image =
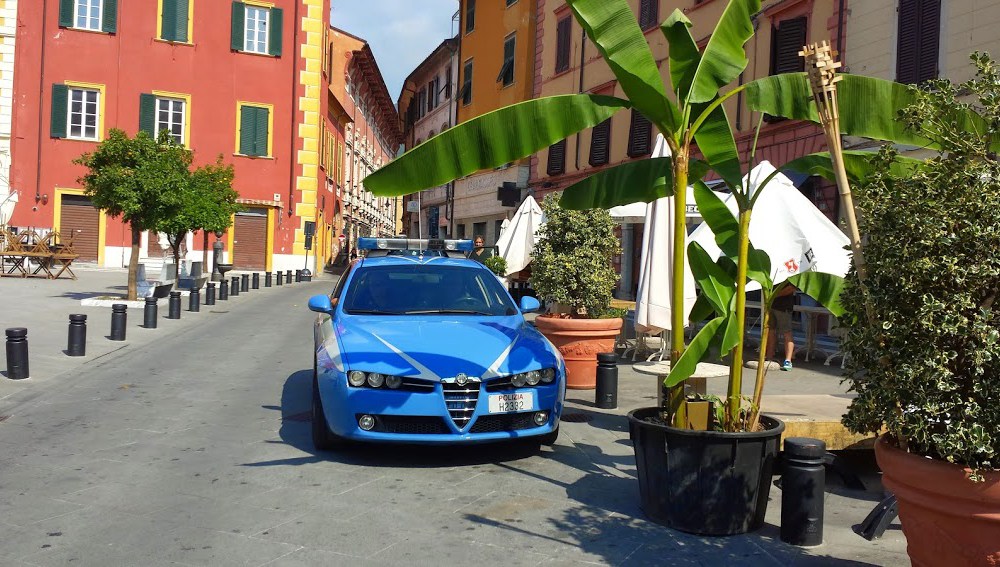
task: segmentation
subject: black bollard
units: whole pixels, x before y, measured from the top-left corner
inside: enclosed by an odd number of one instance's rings
[[[282,286],[283,284],[283,279],[284,275],[283,272],[278,271],[277,273],[276,271],[276,285],[278,286]]]
[[[617,353],[601,353],[597,354],[596,388],[595,397],[595,406],[602,409],[612,409],[617,408],[618,371],[617,367],[618,357]]]
[[[189,306],[188,308],[189,312],[200,312],[200,292],[198,288],[194,288],[190,290],[189,301]]]
[[[295,270],[295,282],[298,283],[302,282],[302,270]]]
[[[259,273],[254,272],[252,276],[252,289],[256,290],[260,288],[260,280]]]
[[[87,315],[83,314],[70,314],[69,318],[67,356],[85,356],[86,348],[86,323]]]
[[[293,275],[292,270],[288,269],[285,273],[285,275],[286,283],[291,284],[293,281]]]
[[[171,291],[169,295],[168,306],[168,312],[167,319],[181,319],[181,295],[179,291]]]
[[[18,380],[29,378],[29,366],[27,333],[27,329],[19,327],[17,328],[9,328],[5,330],[6,339],[7,378]]]
[[[802,437],[793,437],[784,439],[784,470],[781,483],[781,516],[780,539],[789,544],[801,546],[816,546],[823,543],[825,480],[824,458],[826,454],[825,443],[821,440]]]
[[[218,300],[223,301],[228,300],[228,283],[226,279],[222,279],[219,283],[219,289]]]
[[[230,291],[230,295],[235,297],[239,295],[241,290],[240,287],[240,278],[237,276],[233,276],[231,282]]]
[[[248,292],[250,288],[249,285],[249,274],[243,274],[241,277],[241,291]]]
[[[158,299],[154,297],[145,297],[144,312],[144,328],[149,329],[157,329]]]
[[[312,274],[312,272],[308,269],[304,269],[301,276],[303,282],[311,282]]]
[[[127,305],[123,304],[114,304],[112,308],[111,327],[110,340],[117,341],[122,341],[126,340]]]
[[[206,291],[205,306],[211,306],[215,305],[216,292],[214,283],[206,283]]]
[[[271,272],[266,272],[265,274],[264,287],[268,288],[272,287],[272,276]]]

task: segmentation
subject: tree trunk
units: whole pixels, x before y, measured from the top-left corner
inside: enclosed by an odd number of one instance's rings
[[[209,269],[209,264],[208,260],[209,256],[208,252],[209,238],[207,230],[203,230],[203,258],[202,267],[203,273],[211,274],[213,270]]]
[[[738,252],[735,303],[735,311],[732,316],[736,317],[738,332],[738,341],[732,352],[730,367],[730,373],[727,396],[727,416],[724,431],[738,431],[740,420],[741,410],[743,354],[745,331],[746,282],[748,267],[749,231],[751,212],[748,208],[739,212]]]
[[[673,161],[674,236],[671,275],[672,280],[671,315],[671,367],[676,364],[685,348],[684,339],[685,314],[684,309],[684,261],[686,253],[686,203],[688,176],[688,149],[686,145],[678,151]],[[667,391],[665,396],[674,427],[687,428],[685,390],[685,381]]]
[[[137,275],[139,259],[139,254],[141,238],[141,231],[135,225],[130,223],[132,239],[131,246],[131,253],[128,270],[127,293],[127,301],[133,301],[137,299]]]

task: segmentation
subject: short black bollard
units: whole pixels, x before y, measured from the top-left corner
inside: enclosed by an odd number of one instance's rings
[[[189,301],[188,312],[200,312],[200,291],[196,288],[192,288],[189,295]]]
[[[9,328],[5,330],[6,339],[7,378],[18,380],[29,378],[29,366],[27,333],[27,329],[19,327],[17,328]]]
[[[311,282],[312,276],[312,272],[308,269],[304,269],[301,276],[303,282]]]
[[[181,319],[181,293],[178,291],[171,291],[169,295],[168,308],[168,312],[167,319]]]
[[[253,273],[252,276],[252,289],[256,290],[260,288],[260,280],[259,273]]]
[[[617,367],[618,359],[617,353],[601,353],[597,354],[596,388],[595,397],[595,406],[602,409],[612,409],[617,408],[618,371]]]
[[[234,297],[239,295],[241,290],[240,289],[240,281],[238,276],[234,276],[231,281],[230,290],[230,296]]]
[[[271,272],[266,272],[265,274],[264,287],[268,288],[272,287],[272,276]]]
[[[283,284],[283,280],[284,276],[283,272],[278,271],[277,273],[276,271],[276,285],[278,286],[282,286]]]
[[[206,283],[206,291],[205,306],[211,306],[215,305],[216,292],[215,287],[215,283]]]
[[[157,328],[158,303],[158,299],[154,297],[145,297],[144,312],[144,328],[149,329],[153,329]]]
[[[122,341],[126,340],[127,304],[114,304],[112,308],[111,327],[110,340],[117,341]]]
[[[293,281],[293,273],[290,269],[285,272],[285,275],[286,283],[291,284]]]
[[[298,283],[302,282],[302,270],[295,270],[295,282]]]
[[[243,274],[241,277],[241,291],[248,292],[250,288],[249,285],[249,274]]]
[[[87,315],[83,314],[70,314],[69,318],[67,356],[85,356],[86,350],[86,325]]]
[[[824,459],[826,452],[825,443],[821,440],[802,437],[793,437],[784,439],[784,470],[781,483],[781,516],[780,539],[789,544],[801,546],[816,546],[822,544],[823,537],[825,484],[825,474]]]
[[[222,279],[219,283],[219,289],[218,300],[223,301],[228,300],[228,283],[226,279]]]

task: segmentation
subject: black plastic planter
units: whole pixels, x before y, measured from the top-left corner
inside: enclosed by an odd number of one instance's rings
[[[660,408],[650,407],[633,410],[628,414],[630,434],[635,453],[642,509],[647,516],[656,522],[681,531],[702,535],[734,535],[756,530],[763,525],[768,499],[772,471],[785,425],[782,421],[768,416],[760,417],[764,431],[749,433],[730,433],[679,429],[645,420],[659,416]]]

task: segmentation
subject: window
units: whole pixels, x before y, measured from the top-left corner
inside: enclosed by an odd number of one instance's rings
[[[645,31],[657,26],[658,22],[658,0],[640,0],[638,21],[641,29]]]
[[[167,130],[175,142],[181,145],[188,146],[188,113],[189,97],[185,95],[166,95],[158,93],[140,95],[140,113],[139,122],[140,130],[145,131],[155,138],[161,130]]]
[[[498,242],[500,238],[502,230],[503,220],[496,220],[494,228],[495,229],[494,236],[495,234],[494,243]]]
[[[463,224],[458,224],[457,227],[458,239],[464,239],[466,238],[466,234],[465,225]]]
[[[116,33],[118,0],[59,0],[59,27],[72,28],[109,33]]]
[[[592,128],[592,133],[589,163],[592,166],[601,166],[605,165],[609,162],[611,123],[610,118]]]
[[[160,0],[160,19],[158,29],[158,37],[162,40],[186,43],[191,41],[190,34],[190,27],[191,23],[190,12],[193,7],[193,0]]]
[[[271,8],[235,1],[232,5],[231,49],[237,51],[276,56],[280,56],[282,52],[283,11],[278,8]]]
[[[497,81],[502,83],[504,87],[511,85],[514,81],[514,58],[516,39],[516,33],[507,37],[504,42],[504,59]]]
[[[570,55],[571,39],[572,21],[571,17],[567,16],[558,21],[557,26],[557,40],[556,51],[555,72],[558,73],[568,70],[570,65]]]
[[[103,97],[104,87],[100,85],[86,86],[70,84],[54,84],[52,92],[51,127],[51,137],[90,141],[99,141],[102,137],[102,125]]]
[[[433,80],[428,83],[427,90],[428,88],[427,105],[426,104],[428,113],[433,110],[436,106],[437,97],[436,86],[436,80]]]
[[[427,93],[426,88],[422,88],[419,92],[417,101],[418,109],[417,119],[421,118],[426,115],[427,101]]]
[[[272,106],[268,105],[259,105],[240,102],[238,106],[238,118],[237,153],[242,155],[263,157],[271,155]]]
[[[562,139],[549,147],[547,166],[547,175],[559,175],[565,172],[566,139]]]
[[[918,84],[937,77],[939,57],[941,0],[900,0],[898,12],[897,64],[896,79],[899,83]]]
[[[472,89],[473,67],[473,62],[471,59],[465,62],[463,73],[463,84],[459,94],[463,105],[469,105],[472,100]]]
[[[444,96],[446,100],[451,98],[452,84],[452,67],[449,65],[446,69],[445,79]]]
[[[475,30],[475,16],[476,0],[466,0],[465,21],[465,33],[468,34]]]
[[[480,222],[478,223],[474,223],[473,228],[473,238],[482,237],[485,239],[485,235],[487,224],[486,222]]]
[[[652,130],[652,124],[644,115],[634,109],[632,109],[628,148],[627,152],[629,157],[635,157],[648,156],[651,152]]]
[[[509,7],[518,1],[516,0],[505,0],[506,4],[506,7]]]

